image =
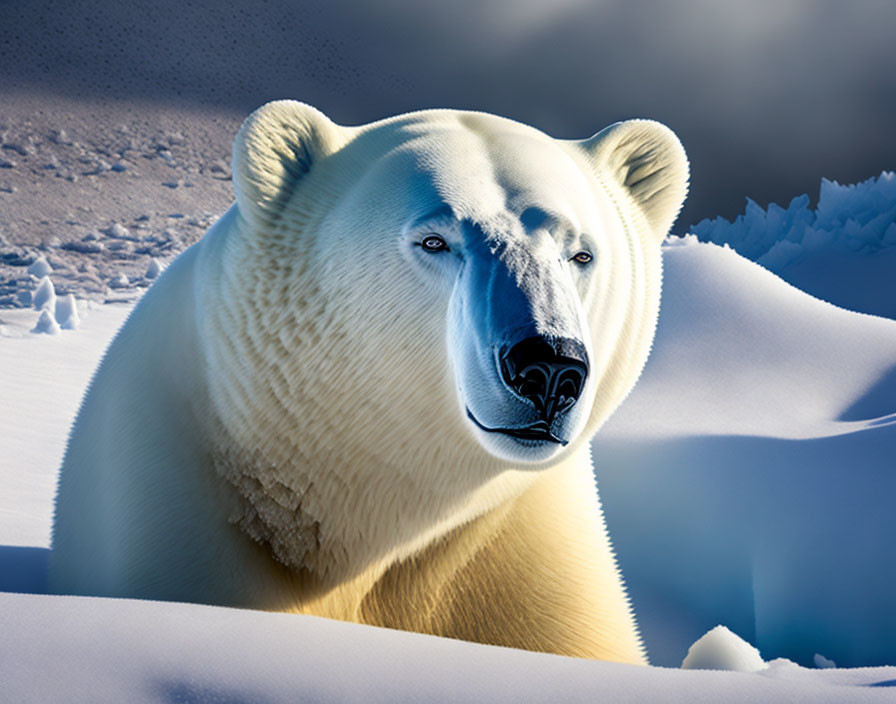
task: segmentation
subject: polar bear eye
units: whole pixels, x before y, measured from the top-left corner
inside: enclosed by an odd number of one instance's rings
[[[593,255],[589,252],[583,250],[575,254],[570,260],[583,265],[588,263],[592,261]]]
[[[419,244],[425,251],[429,252],[448,251],[449,248],[445,240],[439,235],[432,233],[430,233],[423,238]]]

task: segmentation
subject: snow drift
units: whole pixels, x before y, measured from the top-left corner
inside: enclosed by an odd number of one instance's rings
[[[784,657],[809,665],[817,652],[844,666],[896,663],[896,601],[892,598],[896,574],[891,545],[896,532],[893,498],[896,492],[896,321],[853,313],[812,298],[732,251],[688,239],[664,250],[665,271],[662,309],[654,352],[631,396],[597,436],[593,455],[607,521],[653,663],[678,665],[689,643],[716,624],[723,624],[760,649],[765,658]]]

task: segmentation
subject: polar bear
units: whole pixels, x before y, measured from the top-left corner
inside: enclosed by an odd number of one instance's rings
[[[650,120],[619,122],[582,141],[557,140],[527,125],[485,113],[438,110],[411,113],[357,127],[340,126],[309,105],[281,100],[259,108],[240,127],[232,153],[235,203],[198,243],[180,255],[143,297],[107,351],[83,401],[64,458],[56,503],[50,570],[51,589],[58,593],[161,599],[295,612],[572,656],[643,664],[645,657],[604,524],[593,477],[589,440],[634,385],[650,350],[658,312],[661,278],[660,245],[686,197],[689,164],[672,131]]]

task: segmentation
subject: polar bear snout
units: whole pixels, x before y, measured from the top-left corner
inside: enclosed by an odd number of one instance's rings
[[[522,400],[533,405],[541,421],[549,427],[553,424],[554,419],[568,411],[575,404],[582,392],[588,373],[587,353],[583,344],[579,341],[567,338],[553,338],[535,336],[527,338],[503,351],[500,356],[500,368],[502,379],[513,394]]]

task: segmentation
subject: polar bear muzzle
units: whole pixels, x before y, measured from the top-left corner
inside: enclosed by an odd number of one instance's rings
[[[520,427],[499,427],[491,428],[483,425],[467,407],[467,417],[481,430],[492,433],[501,433],[520,440],[540,442],[551,442],[566,446],[570,442],[553,431],[554,421],[571,409],[582,393],[588,373],[587,356],[583,343],[566,338],[554,339],[542,337],[530,337],[502,352],[500,356],[500,369],[503,382],[517,398],[534,406],[538,420]]]
[[[503,380],[516,396],[533,404],[540,417],[540,421],[550,425],[556,417],[571,408],[581,394],[588,372],[587,356],[584,345],[578,341],[565,338],[553,339],[538,336],[527,338],[501,354],[500,365]]]

